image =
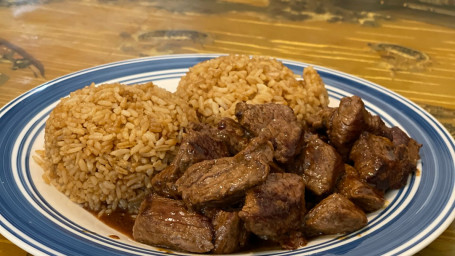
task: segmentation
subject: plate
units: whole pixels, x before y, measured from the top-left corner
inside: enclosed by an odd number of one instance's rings
[[[44,122],[61,97],[92,83],[120,82],[130,84],[152,81],[158,85],[172,91],[176,88],[180,77],[197,63],[220,55],[193,55],[173,55],[136,59],[108,64],[76,72],[43,84],[13,100],[0,110],[0,232],[12,242],[34,255],[62,254],[101,255],[164,255],[168,252],[136,242],[99,221],[91,214],[72,202],[54,188],[44,183],[41,177],[44,171],[32,160],[35,150],[44,148]],[[338,71],[315,66],[326,85],[332,104],[336,105],[342,96],[358,95],[363,99],[368,110],[381,116],[388,125],[398,125],[412,137],[422,144],[421,157],[416,174],[410,176],[406,187],[387,194],[387,207],[368,216],[370,224],[362,230],[343,236],[330,236],[313,240],[305,247],[292,251],[276,251],[254,252],[261,255],[269,254],[282,255],[367,255],[373,253],[377,255],[412,255],[427,245],[445,230],[454,218],[455,184],[455,144],[453,138],[436,119],[412,102],[376,84]],[[280,60],[296,74],[300,74],[307,64],[285,60]]]

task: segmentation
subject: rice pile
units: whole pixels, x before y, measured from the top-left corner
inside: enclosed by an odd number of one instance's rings
[[[103,85],[96,87],[92,85],[72,93],[61,101],[51,113],[45,127],[45,153],[43,161],[45,171],[43,177],[46,182],[53,185],[73,201],[101,214],[110,212],[118,208],[135,212],[136,208],[150,188],[150,179],[155,171],[160,171],[168,165],[182,135],[182,129],[191,121],[197,121],[195,112],[184,102],[171,93],[150,83],[130,86],[118,84]]]
[[[109,213],[119,208],[137,214],[137,208],[146,194],[150,192],[150,181],[155,173],[165,168],[173,158],[183,135],[183,129],[189,122],[198,120],[210,123],[214,123],[226,116],[234,118],[235,104],[240,101],[257,104],[271,102],[289,105],[297,115],[298,120],[305,122],[306,118],[328,104],[328,94],[321,79],[313,68],[305,68],[303,75],[304,81],[297,80],[293,72],[277,60],[264,57],[249,57],[245,55],[232,55],[217,58],[197,64],[182,78],[175,94],[171,93],[150,83],[141,85],[106,84],[98,86],[92,85],[71,93],[69,97],[63,98],[50,115],[45,128],[45,150],[39,153],[41,160],[37,160],[44,169],[43,179],[54,186],[73,201],[100,214]]]
[[[288,105],[293,109],[299,121],[305,122],[309,115],[316,113],[322,107],[328,105],[328,94],[320,77],[312,67],[305,68],[303,75],[304,80],[297,80],[295,74],[281,62],[271,58],[256,56],[250,57],[246,55],[229,55],[202,62],[192,67],[186,75],[181,79],[177,88],[176,94],[190,104],[196,110],[203,122],[216,123],[223,117],[229,117],[234,118],[236,102],[243,101],[252,104],[260,104],[270,102]]]

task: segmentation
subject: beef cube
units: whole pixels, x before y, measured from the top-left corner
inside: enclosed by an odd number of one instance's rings
[[[306,144],[302,153],[303,155],[303,167],[296,167],[302,169],[303,169],[303,177],[306,188],[313,192],[316,196],[326,195],[332,192],[340,176],[344,170],[344,164],[341,157],[335,149],[330,145],[321,140],[317,135],[311,134],[306,134],[305,137]]]
[[[232,253],[240,249],[245,246],[248,237],[248,233],[245,228],[242,221],[238,215],[238,211],[231,212],[220,210],[219,209],[212,218],[212,224],[214,228],[214,248],[211,253],[220,254],[225,254]]]
[[[361,180],[373,185],[380,190],[388,190],[391,184],[391,178],[393,178],[397,160],[393,143],[385,137],[377,136],[367,132],[364,132],[356,142],[351,150],[350,157],[353,160],[355,168],[358,172]]]
[[[178,190],[182,195],[183,200],[191,207],[201,208],[205,206],[217,205],[221,205],[238,200],[245,195],[246,190],[263,182],[269,173],[270,169],[269,163],[273,160],[273,145],[268,141],[259,137],[252,140],[245,149],[233,157],[227,157],[200,162],[193,165],[178,179],[176,183]]]
[[[322,130],[327,131],[331,126],[332,118],[334,114],[338,109],[339,108],[325,107],[319,111],[315,114],[308,117],[306,121],[307,121],[308,128],[309,128],[314,131]]]
[[[176,156],[171,164],[161,172],[154,176],[151,182],[152,186],[154,192],[166,197],[177,198],[180,196],[175,185],[175,183],[187,169],[187,168],[195,163],[205,160],[229,156],[229,152],[226,146],[223,142],[213,139],[212,130],[208,127],[196,124],[193,124],[193,129],[189,129],[181,144]]]
[[[151,193],[142,203],[133,227],[133,238],[139,242],[155,246],[160,246],[172,249],[181,250],[198,253],[203,253],[211,251],[214,247],[213,240],[212,226],[210,221],[207,217],[192,211],[186,209],[184,203],[178,200],[168,199]]]
[[[364,131],[368,131],[376,135],[390,138],[390,128],[388,128],[379,116],[375,116],[366,110],[364,103],[360,97],[356,96],[350,97],[343,97],[340,101],[339,107],[335,108],[325,108],[308,120],[313,130],[318,131],[325,130],[330,144],[334,146],[343,158],[344,160],[348,160],[350,151],[354,142],[359,138],[360,134]]]
[[[301,176],[290,173],[271,173],[264,183],[248,191],[245,200],[245,204],[239,214],[240,218],[244,221],[247,229],[258,236],[264,239],[270,239],[275,241],[279,241],[285,235],[292,231],[298,231],[302,225],[302,220],[305,213],[305,200],[304,191],[305,187]]]
[[[293,111],[290,107],[280,104],[270,103],[257,105],[247,104],[243,102],[239,102],[236,106],[236,116],[238,119],[240,124],[257,136],[261,134],[269,139],[273,144],[275,150],[274,155],[275,159],[279,162],[285,163],[295,155],[298,153],[299,148],[297,147],[301,136],[302,128],[300,124],[298,123]]]
[[[248,104],[244,102],[238,102],[235,109],[235,114],[241,125],[250,131],[257,135],[274,119],[281,119],[288,122],[295,122],[296,118],[293,111],[290,107],[283,105],[274,103],[258,104]]]
[[[345,159],[346,159],[354,142],[356,141],[365,127],[365,118],[366,112],[363,101],[357,96],[350,97],[345,97],[341,99],[338,109],[333,114],[330,127],[328,131],[328,137],[331,143]]]
[[[403,157],[398,159],[404,160],[405,164],[407,164],[415,169],[417,162],[420,158],[419,151],[422,146],[422,145],[417,142],[413,139],[411,138],[403,131],[398,127],[394,127],[390,129],[391,139],[396,148],[402,148],[402,147],[406,148],[403,153],[405,154],[401,156]],[[398,149],[397,151],[398,151],[402,149]]]
[[[362,182],[358,176],[357,170],[351,166],[346,164],[345,167],[345,173],[340,180],[337,185],[337,192],[343,195],[366,212],[370,212],[375,211],[383,207],[384,203],[384,197],[382,192],[378,190],[364,182]]]
[[[324,199],[308,212],[307,216],[305,218],[305,224],[304,229],[305,233],[308,237],[312,237],[322,235],[328,235],[351,232],[358,230],[367,225],[368,220],[364,212],[348,199],[342,195],[337,193],[334,193]]]
[[[386,137],[392,140],[390,128],[386,126],[382,119],[378,116],[373,115],[365,110],[365,112],[367,112],[365,116],[365,122],[366,126],[365,131],[367,131],[375,135],[380,136]]]
[[[366,132],[364,132],[356,142],[351,150],[350,157],[354,162],[354,167],[358,170],[360,179],[375,186],[377,188],[384,191],[390,189],[397,189],[406,185],[409,175],[416,170],[417,161],[420,159],[419,150],[421,146],[414,140],[408,137],[402,130],[397,127],[392,127],[389,134],[393,141],[385,137],[379,136]]]
[[[417,143],[414,139],[410,139],[407,144],[403,144],[395,146],[395,152],[397,161],[396,165],[395,170],[391,175],[389,179],[390,181],[389,183],[390,189],[398,189],[404,187],[410,174],[416,171],[417,161],[420,159],[419,150],[422,145]]]
[[[217,129],[218,129],[217,134],[217,138],[225,143],[227,146],[231,155],[235,155],[246,147],[248,143],[252,136],[246,129],[234,120],[225,116],[218,124]]]
[[[304,246],[308,243],[305,237],[303,232],[299,231],[292,231],[287,234],[279,238],[279,243],[282,248],[282,249],[289,250],[294,250]]]
[[[335,147],[343,159],[347,159],[352,145],[366,127],[365,123],[365,119],[368,114],[364,107],[363,101],[357,96],[350,97],[344,97],[340,100],[339,107],[335,108],[325,108],[309,119],[309,124],[314,131],[325,130],[330,144]]]
[[[396,170],[390,178],[390,189],[397,189],[402,187],[406,185],[409,174],[415,172],[418,160],[420,159],[419,150],[423,146],[411,138],[403,131],[399,127],[395,127],[389,128],[387,134],[389,139],[391,140],[395,147],[395,153],[397,161],[395,169]]]

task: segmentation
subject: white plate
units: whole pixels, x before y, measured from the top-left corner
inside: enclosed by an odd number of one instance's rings
[[[167,252],[135,242],[99,221],[94,216],[70,201],[54,188],[44,183],[41,177],[43,171],[31,160],[35,150],[43,148],[44,127],[47,116],[60,98],[91,83],[120,82],[128,84],[151,81],[171,91],[175,90],[180,77],[192,66],[200,62],[219,55],[173,55],[129,60],[96,67],[70,74],[46,83],[20,96],[3,107],[0,112],[0,232],[14,243],[33,254],[108,255],[161,255]],[[342,96],[358,95],[363,99],[368,110],[381,116],[388,125],[398,125],[422,145],[421,152],[420,172],[410,177],[406,187],[387,194],[388,207],[369,216],[369,223],[366,228],[343,237],[331,236],[311,241],[306,247],[293,251],[283,251],[263,252],[258,254],[301,255],[355,255],[414,254],[432,241],[445,230],[454,218],[455,144],[451,136],[435,118],[410,101],[376,84],[337,71],[315,66],[327,86],[332,104],[336,103]],[[282,60],[294,73],[301,74],[306,64],[292,61]],[[120,239],[112,239],[108,235],[117,235]]]

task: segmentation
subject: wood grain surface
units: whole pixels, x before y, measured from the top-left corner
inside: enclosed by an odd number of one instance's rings
[[[16,1],[0,0],[0,108],[21,94],[47,81],[72,72],[110,62],[146,56],[182,53],[233,53],[263,55],[300,61],[335,69],[372,81],[392,90],[417,103],[433,115],[455,136],[455,10],[453,1],[370,1],[351,0],[347,1],[325,0],[318,1],[302,0],[293,1],[277,0],[232,0],[156,1],[101,0],[69,1],[65,0],[47,1]],[[452,224],[442,235],[417,255],[455,255],[455,224]],[[0,235],[0,255],[25,255],[27,254]]]

